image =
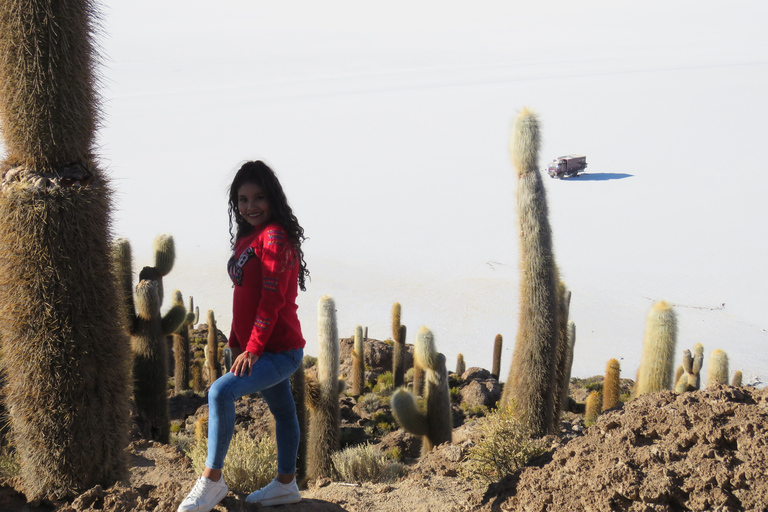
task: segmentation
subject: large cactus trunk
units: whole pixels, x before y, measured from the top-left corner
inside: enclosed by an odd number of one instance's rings
[[[520,242],[520,268],[521,272],[519,326],[509,376],[505,385],[501,401],[502,406],[515,406],[529,424],[535,437],[540,437],[550,433],[554,407],[555,375],[558,332],[556,280],[557,276],[554,259],[545,190],[538,169],[539,131],[537,118],[531,111],[524,109],[517,118],[510,146],[511,157],[518,174],[517,202]]]
[[[3,0],[0,4],[0,127],[6,152],[0,167],[0,336],[7,383],[5,389],[13,438],[21,463],[20,486],[29,499],[54,499],[73,495],[97,485],[109,486],[124,475],[128,412],[128,341],[122,328],[109,248],[111,195],[103,173],[96,168],[92,148],[98,109],[94,91],[94,59],[91,43],[93,3],[85,0]]]

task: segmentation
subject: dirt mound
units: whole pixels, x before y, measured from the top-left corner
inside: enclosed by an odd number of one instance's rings
[[[721,387],[677,395],[669,392],[645,395],[628,403],[623,409],[606,413],[580,437],[569,442],[553,452],[549,462],[538,468],[528,467],[496,488],[502,493],[488,502],[482,510],[570,512],[575,510],[668,511],[768,511],[768,411],[768,389]]]

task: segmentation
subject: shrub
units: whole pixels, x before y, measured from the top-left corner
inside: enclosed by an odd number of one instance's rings
[[[376,481],[384,482],[393,481],[406,473],[403,464],[390,460],[376,448],[367,443],[359,445],[334,453],[332,457],[337,480],[349,482]]]
[[[381,404],[381,399],[375,393],[369,393],[362,396],[359,400],[360,405],[363,411],[369,414],[373,414],[377,411]]]
[[[531,429],[527,426],[526,422],[514,413],[511,408],[505,407],[491,412],[486,416],[478,421],[478,431],[481,436],[481,440],[468,450],[466,463],[461,466],[461,473],[465,478],[493,483],[523,467],[532,458],[542,454],[546,451],[545,442],[541,439],[531,439]]]
[[[305,369],[308,369],[316,365],[317,361],[317,357],[316,357],[309,355],[305,355],[303,358],[302,363]]]
[[[253,439],[245,431],[237,431],[233,436],[227,455],[223,475],[231,491],[242,493],[249,493],[266,485],[272,480],[277,471],[276,446],[273,440],[267,435],[258,440]],[[197,474],[201,474],[204,468],[207,454],[207,439],[202,439],[193,446],[188,455],[192,460],[193,467]]]
[[[394,379],[393,375],[391,371],[388,371],[378,376],[376,384],[373,388],[373,392],[383,395],[391,395],[394,389]]]
[[[460,389],[457,387],[452,387],[449,391],[450,396],[451,400],[452,403],[457,404],[461,403],[461,398],[462,400]]]

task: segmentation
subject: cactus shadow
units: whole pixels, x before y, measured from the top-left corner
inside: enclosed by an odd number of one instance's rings
[[[602,181],[622,179],[632,177],[635,175],[624,173],[584,173],[577,176],[568,178],[564,181]]]

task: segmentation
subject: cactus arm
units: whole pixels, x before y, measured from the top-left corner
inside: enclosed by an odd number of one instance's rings
[[[129,330],[133,330],[133,326],[136,318],[136,314],[133,293],[132,268],[132,259],[130,242],[126,239],[118,239],[113,245],[112,250],[113,262],[120,292],[122,296],[122,307],[124,318]]]
[[[161,323],[163,335],[168,335],[177,332],[183,324],[186,314],[184,306],[174,305],[162,318]]]
[[[391,396],[391,407],[396,420],[403,429],[412,434],[422,436],[426,436],[429,432],[427,418],[425,414],[420,411],[416,398],[409,392],[403,389],[399,389]]]
[[[173,267],[175,259],[175,247],[173,237],[170,235],[160,235],[154,240],[155,262],[155,268],[160,277],[163,277],[170,273]]]

